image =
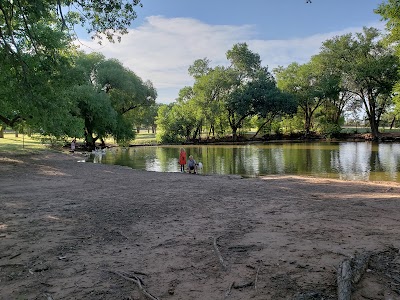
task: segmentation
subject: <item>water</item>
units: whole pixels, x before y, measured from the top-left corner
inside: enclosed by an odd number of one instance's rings
[[[276,143],[241,145],[218,145],[184,146],[188,156],[193,155],[196,160],[202,162],[203,166],[202,174],[236,174],[248,177],[252,177],[264,175],[303,175],[317,177],[350,180],[377,181],[391,181],[400,182],[400,143],[377,144],[368,142],[312,143]],[[160,172],[179,172],[178,161],[180,146],[148,146],[124,149],[118,148],[108,151],[102,155],[91,155],[90,161],[127,166],[137,169]]]

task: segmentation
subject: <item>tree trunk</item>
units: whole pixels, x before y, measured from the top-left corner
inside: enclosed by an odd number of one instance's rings
[[[339,266],[337,273],[338,296],[338,300],[351,300],[351,283],[352,275],[351,264],[349,259],[346,259],[340,263]]]
[[[304,127],[305,131],[305,135],[307,138],[310,134],[311,130],[311,123],[312,115],[310,112],[309,114],[308,107],[305,111],[305,122]]]
[[[272,122],[272,121],[275,116],[275,114],[274,114],[270,115],[271,116],[265,118],[265,122],[259,126],[258,130],[257,131],[252,137],[253,138],[255,138],[264,127],[264,126],[270,122]]]
[[[350,300],[352,292],[352,284],[356,284],[359,283],[367,268],[371,254],[370,252],[362,252],[364,253],[354,255],[352,259],[345,258],[339,265],[337,272],[338,300]]]
[[[105,148],[106,146],[105,141],[102,137],[101,139],[101,148]]]
[[[0,127],[0,138],[4,138],[4,128],[2,127]]]
[[[370,126],[372,137],[374,141],[378,141],[380,136],[378,125],[376,121],[375,122],[374,118],[370,118],[369,123],[370,121]]]
[[[237,141],[237,129],[239,129],[235,126],[233,126],[232,129],[232,137],[233,141]]]
[[[260,125],[257,131],[252,137],[252,139],[254,139],[264,127],[269,121],[267,121]]]
[[[390,131],[392,129],[396,120],[396,116],[394,116],[392,121],[391,122],[390,127]]]
[[[84,133],[86,146],[88,149],[89,150],[94,150],[95,148],[95,141],[97,141],[93,138],[93,134],[92,131],[86,128],[85,131],[85,135]]]

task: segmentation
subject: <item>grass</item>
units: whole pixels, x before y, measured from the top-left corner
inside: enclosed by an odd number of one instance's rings
[[[17,138],[14,133],[4,133],[4,138],[0,138],[0,152],[10,154],[25,154],[37,152],[47,150],[48,146],[43,144],[40,139],[31,137],[21,134]]]
[[[156,134],[150,133],[145,133],[139,132],[141,133],[136,133],[136,136],[134,140],[130,141],[129,145],[153,145],[157,144],[156,139]],[[106,138],[105,141],[106,145],[110,146],[111,145],[117,145],[116,141],[111,137],[110,138]],[[78,143],[82,143],[85,141],[81,140],[77,140]]]
[[[152,145],[157,144],[155,134],[151,133],[138,133],[137,135],[136,133],[136,138],[130,143],[133,145]]]
[[[347,126],[343,126],[342,131],[340,132],[345,133],[370,133],[371,131],[372,130],[368,127],[363,127]],[[390,129],[389,127],[379,127],[379,132],[382,133],[400,133],[400,128],[394,128]]]

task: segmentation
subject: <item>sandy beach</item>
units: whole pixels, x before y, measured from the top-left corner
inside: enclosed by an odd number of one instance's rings
[[[81,154],[45,152],[32,155],[0,155],[0,299],[205,299],[337,299],[337,268],[342,261],[363,253],[369,253],[368,263],[359,281],[353,284],[353,299],[400,299],[400,222],[400,185],[396,183],[351,182],[303,177],[283,176],[244,179],[239,176],[217,176],[176,173],[160,173],[135,170],[126,167],[77,162],[82,159]]]

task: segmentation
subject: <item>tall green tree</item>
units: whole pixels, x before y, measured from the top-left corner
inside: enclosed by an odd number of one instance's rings
[[[84,26],[92,36],[100,38],[103,34],[110,40],[119,39],[121,35],[127,32],[127,27],[136,17],[135,6],[141,5],[139,0],[109,0],[103,1],[81,0],[7,0],[0,2],[0,56],[2,63],[0,67],[0,116],[0,121],[10,126],[14,126],[19,120],[24,120],[30,126],[57,135],[64,131],[57,125],[61,119],[63,124],[67,122],[71,108],[69,103],[64,102],[64,97],[59,96],[65,94],[72,79],[68,69],[73,65],[74,49],[72,42],[75,37],[72,30],[75,25]]]
[[[162,105],[158,111],[157,121],[156,122],[159,129],[157,133],[157,141],[164,143],[170,143],[183,142],[189,140],[193,131],[195,127],[196,123],[195,117],[192,112],[193,105],[193,101],[187,101],[189,102],[172,103],[168,105]]]
[[[154,135],[156,132],[157,126],[156,122],[156,118],[158,113],[158,110],[162,104],[156,103],[149,106],[145,106],[139,107],[139,109],[135,111],[134,115],[133,120],[138,132],[141,127],[147,128],[148,131],[151,131]]]
[[[84,134],[87,146],[93,148],[97,140],[103,139],[109,135],[113,136],[117,141],[125,143],[134,138],[135,134],[134,127],[133,112],[137,109],[154,105],[157,94],[151,83],[152,82],[144,82],[133,72],[126,68],[118,61],[114,59],[106,60],[102,55],[96,54],[92,54],[88,55],[81,53],[77,61],[76,71],[77,75],[77,82],[70,97],[71,102],[76,102],[77,109],[76,115],[84,120]]]
[[[388,33],[385,37],[386,43],[392,45],[395,47],[397,55],[400,55],[400,46],[398,42],[400,41],[400,15],[399,13],[400,9],[400,5],[399,1],[395,0],[387,0],[382,2],[375,11],[375,13],[380,14],[385,21],[387,21],[386,28]]]
[[[277,78],[277,86],[284,91],[294,96],[297,101],[300,110],[304,117],[304,131],[306,136],[309,136],[312,130],[312,124],[315,113],[320,106],[326,101],[327,83],[328,78],[321,76],[313,64],[311,62],[301,65],[297,63],[292,63],[286,68],[278,68],[274,70]]]
[[[374,28],[364,28],[363,32],[354,35],[350,34],[336,37],[323,43],[321,54],[335,61],[342,74],[342,83],[346,90],[354,95],[355,99],[362,103],[370,125],[372,135],[375,140],[379,139],[379,126],[382,116],[391,106],[393,98],[393,87],[399,78],[398,74],[399,60],[394,53],[393,49],[385,46],[380,38],[380,34],[378,30]]]
[[[233,140],[237,139],[239,129],[245,124],[246,120],[256,115],[269,121],[279,113],[292,112],[296,105],[291,97],[286,97],[277,89],[275,81],[268,69],[262,66],[260,56],[249,49],[246,43],[238,43],[225,53],[231,66],[217,66],[213,68],[209,67],[210,61],[206,58],[197,60],[189,68],[189,74],[193,76],[195,81],[190,97],[181,97],[181,101],[186,101],[192,103],[192,114],[196,110],[196,123],[194,136],[198,136],[202,126],[209,126],[208,135],[214,136],[216,131],[221,134],[228,125],[232,134]]]
[[[400,7],[400,2],[395,0],[388,0],[379,5],[379,7],[374,11],[379,14],[380,14],[386,22],[386,27],[388,34],[384,37],[384,42],[394,48],[397,57],[400,57],[400,13],[399,15]],[[395,107],[394,116],[391,122],[392,127],[399,115],[400,107],[400,81],[397,81],[393,89]]]
[[[235,78],[232,73],[226,67],[218,66],[213,69],[209,68],[207,72],[197,77],[193,87],[193,93],[192,97],[195,98],[196,103],[200,110],[203,117],[203,122],[208,128],[208,135],[214,137],[216,133],[222,134],[228,124],[225,103],[223,100],[226,96]]]

